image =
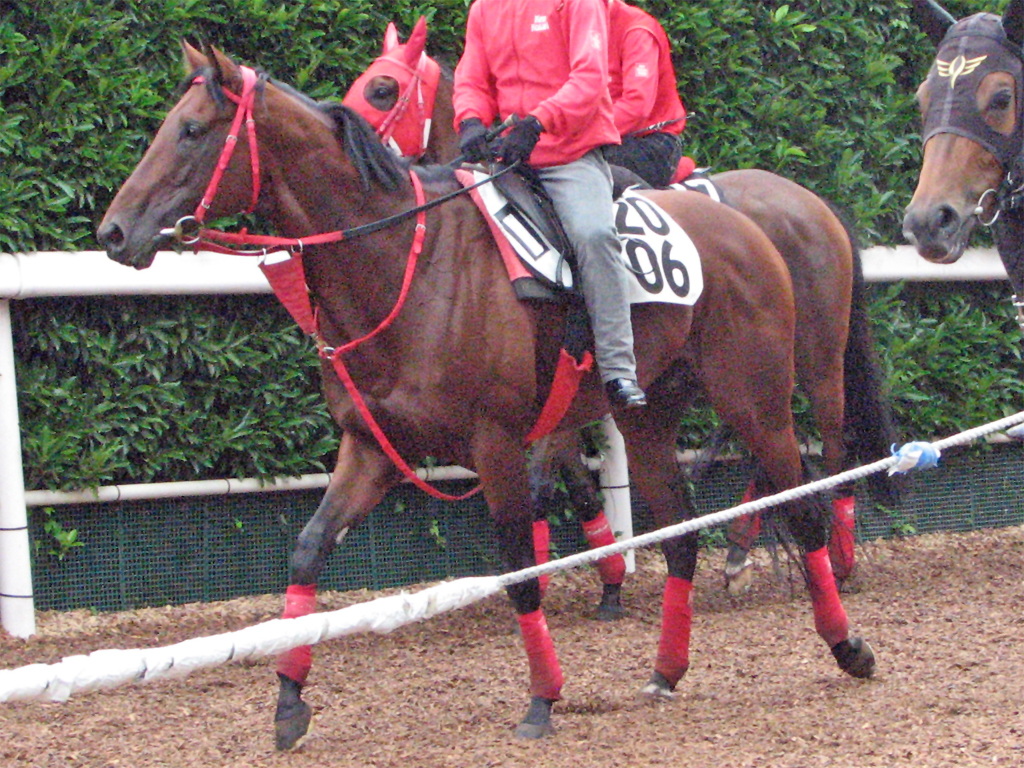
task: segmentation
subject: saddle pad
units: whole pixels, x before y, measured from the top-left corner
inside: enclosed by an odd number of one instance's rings
[[[689,177],[681,182],[669,185],[669,188],[684,191],[696,191],[706,195],[716,202],[723,202],[721,194],[719,190],[710,179],[698,175]]]
[[[693,305],[704,289],[699,256],[690,238],[669,215],[636,190],[628,189],[615,202],[615,220],[622,246],[622,257],[634,279],[630,281],[630,304],[657,302]],[[574,287],[572,271],[562,254],[545,238],[535,226],[508,203],[494,184],[484,184],[470,194],[487,219],[513,280],[523,278],[523,270],[548,286],[571,291]],[[487,179],[486,173],[458,170],[457,175],[464,186]],[[518,263],[513,267],[509,262],[509,253],[514,253]]]

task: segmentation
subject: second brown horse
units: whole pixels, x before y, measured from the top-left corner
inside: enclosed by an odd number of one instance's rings
[[[886,457],[897,440],[890,403],[884,393],[866,309],[859,251],[848,229],[828,204],[808,189],[778,175],[757,168],[716,173],[710,177],[723,195],[724,202],[756,221],[782,255],[791,276],[796,305],[795,364],[797,383],[808,398],[814,421],[821,438],[825,470],[832,475],[848,469],[854,462],[869,463]],[[382,53],[350,87],[344,102],[368,119],[382,137],[399,154],[424,163],[448,163],[458,156],[458,139],[453,123],[451,72],[426,54],[427,24],[422,16],[403,44],[394,24],[387,25]],[[538,557],[547,557],[546,515],[564,502],[555,488],[555,475],[561,476],[587,536],[595,546],[608,541],[607,527],[591,478],[576,457],[581,453],[579,434],[565,429],[536,444],[531,455],[531,477],[539,503]],[[834,572],[840,583],[851,575],[854,565],[854,487],[839,488],[833,501],[833,520],[829,548]],[[747,553],[759,534],[760,516],[736,518],[729,531],[730,546],[725,571],[727,588],[736,595],[749,585],[752,573]],[[600,567],[604,588],[598,618],[617,618],[622,612],[619,595],[624,571],[619,555]],[[876,500],[891,507],[898,501],[898,489],[888,475],[873,475],[868,481]],[[759,492],[752,482],[747,498]]]

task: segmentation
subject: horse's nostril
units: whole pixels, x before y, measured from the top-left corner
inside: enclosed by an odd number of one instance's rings
[[[952,207],[947,205],[944,205],[939,207],[935,214],[935,225],[938,230],[948,233],[954,232],[958,229],[960,222],[960,217]]]
[[[97,234],[97,238],[100,244],[106,248],[115,247],[124,243],[124,233],[118,225],[111,223],[101,228]]]

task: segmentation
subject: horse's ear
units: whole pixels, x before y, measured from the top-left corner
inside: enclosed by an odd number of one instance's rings
[[[225,54],[215,47],[211,46],[209,59],[214,70],[216,79],[231,91],[237,93],[242,92],[243,80],[239,67]]]
[[[383,48],[383,53],[387,53],[400,45],[397,29],[393,21],[388,23],[385,33]]]
[[[407,65],[413,68],[417,66],[425,48],[427,33],[427,26],[425,16],[421,16],[414,27],[406,44],[404,54]]]
[[[184,64],[186,75],[209,66],[209,62],[206,56],[200,51],[193,46],[186,40],[182,39],[181,44],[184,57]]]
[[[1011,0],[1002,17],[1002,25],[1008,38],[1016,47],[1021,48],[1024,43],[1024,0]]]
[[[956,23],[956,19],[952,15],[933,0],[913,0],[914,19],[937,48],[941,43],[949,27]]]

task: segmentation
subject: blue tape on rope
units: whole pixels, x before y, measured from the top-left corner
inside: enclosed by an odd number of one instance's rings
[[[911,469],[926,469],[936,467],[941,454],[935,446],[926,442],[911,442],[897,449],[894,443],[891,448],[892,455],[898,457],[898,463],[888,470],[888,474],[903,473]]]

